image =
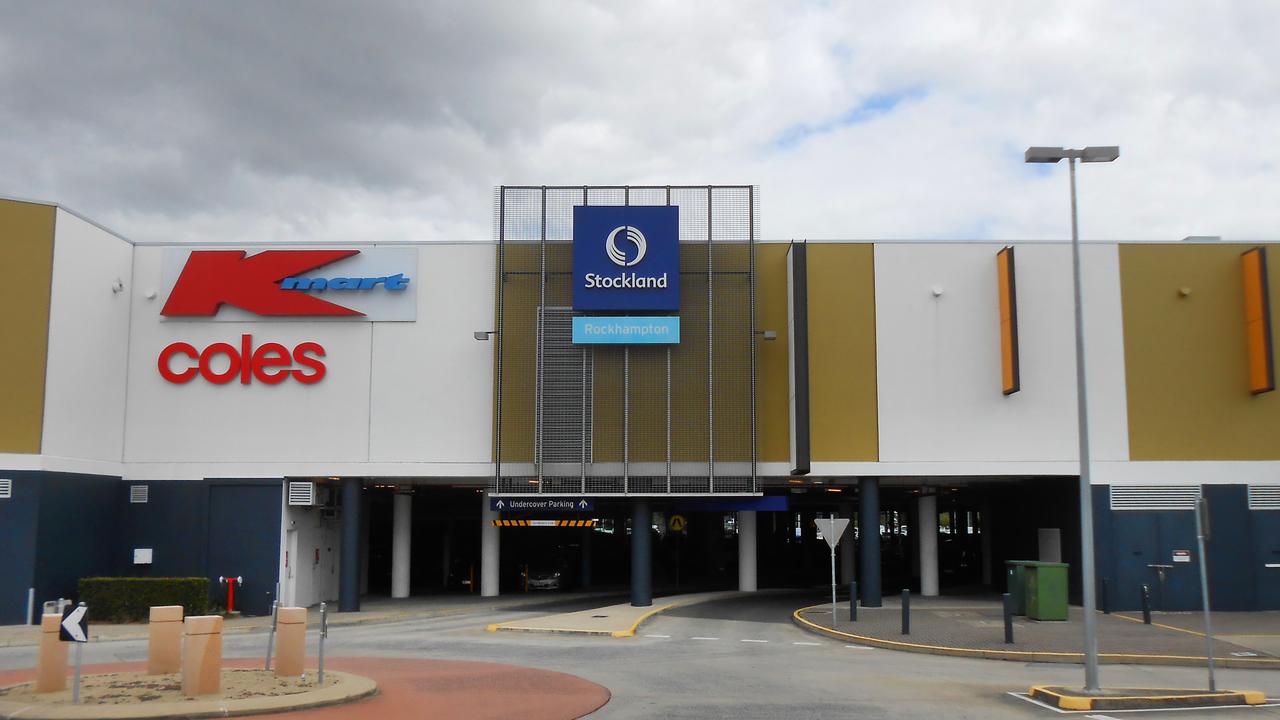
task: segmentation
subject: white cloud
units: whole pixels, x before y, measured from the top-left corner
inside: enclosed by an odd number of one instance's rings
[[[1028,239],[1067,235],[1066,167],[1025,167],[1020,152],[1030,144],[1120,144],[1120,162],[1080,169],[1081,234],[1093,238],[1174,239],[1191,233],[1270,239],[1277,235],[1280,146],[1271,140],[1280,117],[1280,51],[1269,36],[1280,23],[1280,5],[1265,2],[841,3],[712,2],[592,3],[543,1],[526,3],[288,4],[9,4],[0,11],[0,192],[63,202],[136,239],[189,241],[488,239],[493,185],[504,183],[753,183],[762,186],[764,237]]]

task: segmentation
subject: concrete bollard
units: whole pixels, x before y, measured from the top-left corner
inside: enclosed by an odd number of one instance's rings
[[[275,674],[279,677],[299,677],[304,671],[307,612],[306,608],[296,607],[280,607],[277,612],[278,627],[275,654]]]
[[[56,692],[67,688],[67,671],[68,643],[64,643],[59,640],[60,625],[62,621],[62,614],[42,614],[41,619],[41,631],[38,655],[38,664],[35,688],[37,693]]]
[[[183,619],[184,607],[180,606],[151,606],[149,612],[149,633],[147,674],[152,675],[178,673],[181,669],[181,660],[183,632]]]
[[[185,618],[183,625],[184,630],[182,646],[182,691],[185,696],[197,696],[217,693],[220,688],[223,618],[219,616],[193,616]]]

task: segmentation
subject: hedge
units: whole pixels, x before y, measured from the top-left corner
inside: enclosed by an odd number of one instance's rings
[[[103,622],[132,622],[148,620],[150,606],[169,605],[183,605],[185,615],[207,615],[209,610],[208,596],[209,590],[209,579],[204,577],[96,577],[79,579],[79,600],[87,604],[91,620]]]

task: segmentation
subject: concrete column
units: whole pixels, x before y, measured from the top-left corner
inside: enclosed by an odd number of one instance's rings
[[[989,502],[983,502],[981,509],[980,527],[981,531],[981,547],[982,583],[987,586],[991,586],[993,581],[992,564],[992,539],[991,506]]]
[[[754,592],[758,590],[757,571],[757,511],[737,511],[737,518],[739,567],[739,591],[746,592]]]
[[[594,532],[594,528],[585,528],[583,532],[581,540],[581,561],[580,584],[582,588],[588,588],[592,583],[592,545]]]
[[[183,605],[175,606],[150,606],[148,630],[149,631],[147,675],[157,675],[181,672],[181,652],[183,632]]]
[[[922,494],[918,499],[918,531],[921,591],[921,596],[937,596],[939,592],[938,542],[938,528],[937,495]]]
[[[70,644],[59,641],[62,617],[60,614],[52,613],[41,615],[41,631],[38,658],[37,677],[35,683],[35,692],[42,693],[61,691],[66,689],[68,648]]]
[[[632,501],[631,566],[631,605],[635,607],[646,607],[652,605],[652,514],[650,500],[643,498],[637,498]]]
[[[222,665],[222,646],[223,616],[189,616],[184,619],[184,632],[182,650],[182,678],[181,683],[183,695],[190,697],[219,693]]]
[[[360,592],[362,596],[369,593],[369,569],[371,522],[363,522],[361,536],[361,569]],[[366,492],[363,496],[362,509],[362,517],[370,518],[370,501],[369,496]]]
[[[881,586],[881,549],[879,519],[879,478],[859,478],[859,517],[860,575],[859,587],[861,598],[861,604],[865,607],[882,607]]]
[[[307,614],[306,608],[296,607],[282,607],[277,609],[277,635],[274,652],[274,672],[277,677],[285,677],[296,678],[302,675],[305,669],[305,657]]]
[[[498,519],[498,513],[490,509],[490,500],[487,493],[481,493],[482,506],[481,523],[481,548],[480,593],[482,597],[495,597],[499,595],[499,579],[500,545],[499,528],[494,525],[494,521]]]
[[[397,491],[394,496],[393,519],[391,596],[393,599],[408,598],[410,593],[411,544],[412,530],[412,494]]]
[[[342,536],[339,578],[339,612],[358,612],[360,608],[360,543],[362,534],[361,529],[362,486],[359,478],[343,478],[342,483]]]
[[[840,581],[842,585],[847,585],[854,580],[855,563],[854,559],[855,545],[852,523],[841,538],[838,550],[840,563]],[[845,503],[840,506],[839,513],[840,517],[852,519],[854,512],[852,503]]]

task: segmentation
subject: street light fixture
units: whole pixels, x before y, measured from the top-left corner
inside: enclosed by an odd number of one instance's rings
[[[1099,693],[1096,604],[1096,588],[1088,426],[1080,257],[1077,212],[1075,162],[1111,162],[1119,157],[1119,146],[1092,146],[1081,149],[1069,149],[1061,147],[1030,147],[1025,152],[1024,161],[1028,163],[1056,163],[1066,158],[1069,164],[1074,297],[1075,343],[1077,386],[1079,450],[1079,483],[1082,559],[1081,563],[1085,648],[1085,692]]]

